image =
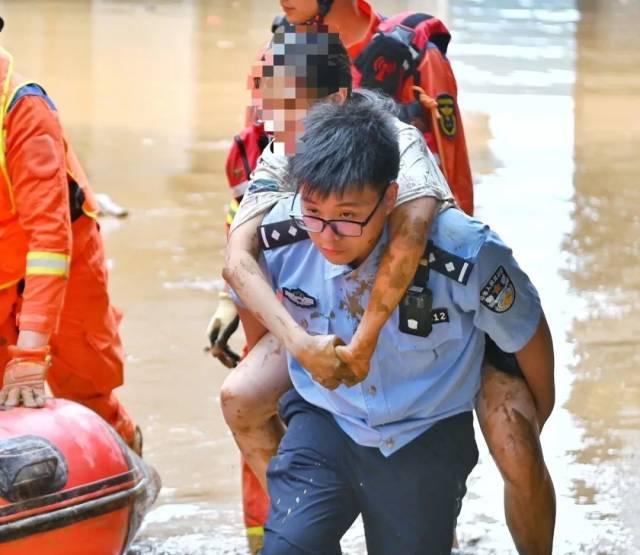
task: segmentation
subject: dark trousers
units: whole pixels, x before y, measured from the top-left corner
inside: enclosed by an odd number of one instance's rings
[[[314,554],[332,555],[341,553],[339,541],[358,516],[363,516],[368,555],[450,555],[455,524],[466,489],[465,484],[468,475],[477,462],[478,453],[474,437],[472,412],[467,412],[442,420],[416,439],[387,458],[378,449],[360,446],[343,432],[329,413],[304,401],[295,390],[290,390],[280,401],[280,413],[288,427],[278,452],[268,468],[268,480],[271,503],[262,555]]]

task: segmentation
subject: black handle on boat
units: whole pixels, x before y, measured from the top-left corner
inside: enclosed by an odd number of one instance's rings
[[[0,495],[10,501],[15,502],[30,499],[58,491],[63,488],[67,480],[67,466],[63,456],[54,445],[41,437],[31,436],[21,436],[0,441]]]

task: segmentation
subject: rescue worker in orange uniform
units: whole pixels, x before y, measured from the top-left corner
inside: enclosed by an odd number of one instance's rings
[[[3,134],[0,156],[0,373],[2,380],[0,405],[10,407],[22,405],[35,408],[44,406],[45,380],[54,395],[83,404],[103,417],[135,451],[141,453],[142,441],[140,432],[112,390],[123,383],[124,356],[118,328],[122,315],[110,302],[107,287],[107,271],[103,246],[96,217],[97,206],[86,177],[62,129],[54,103],[40,85],[24,78],[15,71],[12,55],[0,48],[0,124]]]

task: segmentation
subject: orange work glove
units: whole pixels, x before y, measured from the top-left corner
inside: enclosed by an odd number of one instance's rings
[[[0,395],[0,405],[6,407],[14,407],[22,405],[29,408],[39,408],[45,405],[45,386],[46,374],[50,364],[49,346],[33,349],[22,349],[15,346],[9,346],[8,348],[11,359],[5,369],[3,385]]]

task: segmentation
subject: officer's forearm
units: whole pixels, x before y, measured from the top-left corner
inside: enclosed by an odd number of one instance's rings
[[[257,230],[262,220],[260,216],[243,224],[233,231],[228,240],[225,259],[225,266],[223,270],[223,277],[235,291],[248,309],[255,317],[263,325],[293,353],[297,352],[297,348],[308,336],[303,328],[299,326],[278,300],[271,286],[264,275],[257,261],[258,251]]]
[[[534,400],[538,417],[539,424],[541,430],[553,409],[555,401],[554,370],[554,358],[552,338],[546,319],[543,313],[537,329],[533,336],[522,350],[518,351],[515,355]]]
[[[381,260],[368,305],[352,341],[355,348],[372,346],[376,343],[381,330],[393,311],[397,307],[414,277],[419,261],[425,250],[428,234],[438,206],[438,201],[430,197],[424,197],[405,203],[394,209],[390,217],[390,240]]]

